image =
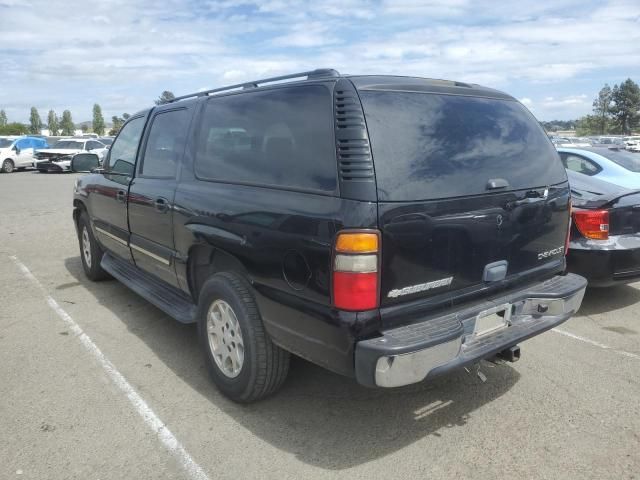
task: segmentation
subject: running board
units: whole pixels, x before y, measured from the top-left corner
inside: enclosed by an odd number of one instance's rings
[[[106,252],[101,261],[102,268],[119,281],[139,295],[178,321],[187,324],[196,322],[196,306],[188,295],[174,287],[154,277],[135,266]]]

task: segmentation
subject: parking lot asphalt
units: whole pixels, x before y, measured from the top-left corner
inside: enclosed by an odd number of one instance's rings
[[[369,478],[461,478],[640,479],[640,284],[588,291],[579,315],[560,327],[522,344],[522,358],[518,363],[480,366],[487,379],[484,383],[474,374],[461,371],[425,384],[393,390],[372,390],[295,358],[289,378],[281,392],[257,404],[242,407],[223,398],[209,380],[196,341],[196,327],[179,324],[117,282],[92,283],[83,276],[76,236],[71,218],[74,175],[46,175],[28,171],[0,175],[0,287],[0,479],[120,479]]]

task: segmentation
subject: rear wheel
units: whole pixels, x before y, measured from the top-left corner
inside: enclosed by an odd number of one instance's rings
[[[1,171],[5,173],[12,173],[14,170],[14,162],[10,159],[6,159],[2,164]]]
[[[91,230],[87,212],[82,212],[78,221],[79,243],[82,263],[85,274],[90,280],[95,281],[103,280],[109,277],[108,273],[102,269],[100,263],[104,252],[98,244]]]
[[[226,272],[215,275],[203,285],[200,295],[198,315],[200,340],[205,356],[208,371],[217,387],[228,397],[237,402],[248,403],[263,398],[279,389],[286,379],[289,367],[289,353],[275,345],[269,337],[265,329],[249,285],[246,281],[236,274]]]

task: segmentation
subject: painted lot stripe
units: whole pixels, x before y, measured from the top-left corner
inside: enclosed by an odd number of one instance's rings
[[[608,350],[623,356],[640,360],[640,355],[629,352],[622,350],[617,349],[593,340],[586,338],[558,328],[555,328],[551,330],[557,333],[579,341],[595,346],[604,350]]]
[[[147,425],[156,435],[162,444],[178,461],[191,478],[195,480],[210,480],[203,470],[193,459],[178,440],[162,421],[111,362],[101,351],[92,340],[72,318],[48,293],[40,282],[22,262],[15,256],[9,256],[24,276],[41,290],[47,303],[54,312],[64,321],[79,340],[82,345],[97,361],[114,383],[124,394]]]

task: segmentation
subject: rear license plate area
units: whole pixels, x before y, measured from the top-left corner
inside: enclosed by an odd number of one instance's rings
[[[474,334],[476,337],[490,334],[509,326],[511,314],[511,304],[504,304],[491,309],[480,312],[476,317],[474,329]]]

